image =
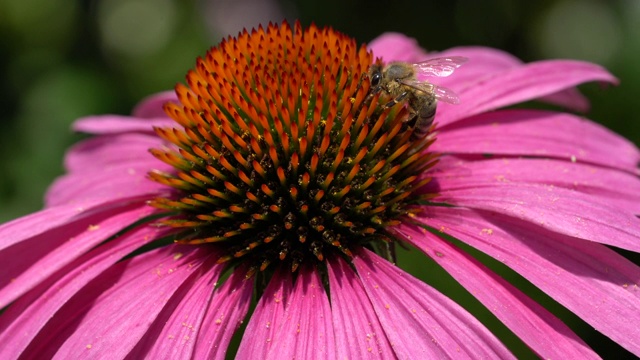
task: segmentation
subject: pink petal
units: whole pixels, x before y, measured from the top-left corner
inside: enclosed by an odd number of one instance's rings
[[[144,358],[155,359],[165,358],[170,359],[191,359],[206,310],[211,300],[215,284],[224,269],[224,265],[215,264],[215,258],[211,257],[201,268],[201,275],[194,278],[192,284],[186,284],[178,290],[163,309],[149,330],[136,346],[127,356],[132,359],[140,359]]]
[[[545,96],[541,97],[536,100],[538,100],[552,104],[561,106],[573,111],[585,113],[590,110],[590,103],[588,99],[583,95],[575,88],[570,88],[565,90]]]
[[[375,57],[380,57],[386,62],[394,61],[415,62],[426,59],[428,57],[426,52],[419,46],[416,40],[399,33],[389,32],[391,33],[385,33],[373,40],[368,44],[368,48],[372,51]]]
[[[146,118],[156,118],[167,117],[163,109],[163,105],[168,102],[178,102],[177,96],[174,91],[167,91],[159,93],[150,96],[142,100],[134,109],[132,113],[133,117]]]
[[[225,359],[229,343],[234,333],[240,326],[247,313],[251,300],[253,288],[253,279],[246,279],[246,268],[236,268],[233,274],[225,282],[220,288],[216,289],[208,309],[201,328],[197,336],[196,348],[193,357],[195,359]]]
[[[367,250],[361,250],[353,261],[365,289],[391,344],[398,358],[406,359],[457,358],[514,358],[507,349],[477,320],[457,304],[424,283],[401,270]]]
[[[484,47],[456,47],[437,53],[430,53],[428,58],[456,56],[466,57],[469,60],[448,77],[441,78],[431,77],[422,79],[460,91],[471,87],[483,82],[487,79],[495,77],[507,70],[523,66],[523,62],[510,54],[496,49]],[[421,61],[426,59],[419,59]]]
[[[0,317],[0,343],[8,345],[0,348],[0,359],[11,359],[18,358],[30,343],[46,324],[63,305],[89,282],[122,258],[146,243],[164,237],[166,231],[144,225],[126,233],[104,245],[98,247],[75,260],[62,269],[53,276],[48,277],[29,292],[17,299]]]
[[[65,226],[69,224],[95,214],[136,202],[136,198],[128,201],[114,201],[109,197],[105,198],[98,198],[83,202],[78,202],[43,210],[0,225],[0,251],[21,242],[40,236],[49,239],[49,235],[44,234],[61,226]],[[47,247],[47,242],[40,242],[38,247]],[[87,225],[80,230],[84,230],[89,226]]]
[[[287,269],[280,268],[273,276],[258,303],[255,310],[251,316],[236,356],[237,359],[265,359],[271,347],[276,329],[276,325],[284,318],[286,307],[289,305],[292,288],[290,271]]]
[[[146,196],[150,198],[171,191],[168,187],[149,180],[147,175],[150,170],[156,170],[168,172],[172,171],[172,167],[158,160],[149,153],[149,148],[158,148],[162,145],[158,136],[143,134],[120,134],[101,136],[86,140],[73,147],[66,156],[66,167],[70,170],[68,174],[57,179],[47,192],[46,203],[48,207],[100,196],[109,196],[115,199],[136,196]]]
[[[569,237],[550,231],[536,225],[490,212],[444,207],[428,207],[417,220],[443,233],[454,237],[487,254],[511,268],[595,328],[636,355],[640,355],[640,329],[637,325],[640,321],[640,292],[636,286],[640,281],[640,268],[608,248],[599,244]]]
[[[584,164],[550,159],[530,159],[514,158],[492,159],[477,161],[466,161],[449,157],[444,157],[437,168],[428,175],[435,177],[434,184],[438,184],[441,188],[450,190],[454,189],[475,188],[517,183],[536,184],[560,187],[591,195],[594,201],[612,205],[632,214],[640,214],[640,181],[637,177],[626,172]]]
[[[95,134],[115,134],[135,132],[150,133],[154,133],[153,127],[171,127],[177,125],[174,121],[167,117],[147,118],[138,118],[120,115],[97,115],[82,118],[76,121],[72,127],[74,131]]]
[[[597,81],[617,83],[617,79],[603,68],[595,64],[570,60],[550,60],[527,64],[521,67],[510,69],[467,88],[451,86],[460,98],[460,104],[453,105],[440,102],[436,121],[443,126],[474,115],[550,95],[586,82]]]
[[[55,181],[48,191],[45,202],[47,207],[58,206],[75,202],[93,201],[93,199],[110,197],[114,201],[121,201],[132,198],[143,198],[147,200],[160,196],[168,196],[173,189],[165,185],[150,180],[147,176],[149,168],[132,167],[127,164],[119,165],[106,167],[100,170],[89,170],[83,173],[73,173],[62,176]]]
[[[272,339],[271,347],[266,359],[328,359],[335,358],[336,351],[331,309],[324,288],[316,270],[312,267],[304,267],[299,270],[298,276],[285,311],[284,318],[280,318],[278,322],[273,324],[277,329]]]
[[[36,354],[41,357],[49,358],[55,350],[55,358],[64,359],[81,357],[114,358],[124,358],[131,350],[154,322],[158,315],[184,283],[189,279],[199,275],[200,268],[211,253],[200,248],[170,245],[130,259],[112,267],[86,286],[61,309],[41,332],[24,354],[27,358]]]
[[[523,220],[557,233],[614,246],[640,253],[640,219],[631,213],[624,212],[617,208],[606,203],[594,201],[592,196],[550,185],[519,184],[502,183],[479,188],[469,188],[447,189],[442,187],[438,200],[455,205],[489,211]]]
[[[522,62],[508,53],[495,49],[483,47],[459,47],[440,52],[425,52],[414,39],[398,33],[386,33],[370,42],[369,47],[376,57],[381,57],[386,62],[394,61],[419,62],[435,57],[462,56],[468,58],[469,62],[459,69],[451,77],[422,79],[460,91],[470,88],[483,83],[487,79],[498,76],[503,71],[522,66]],[[562,106],[577,111],[586,112],[589,108],[589,101],[573,87],[540,97],[539,100]]]
[[[71,204],[43,210],[14,220],[0,225],[0,252],[7,248],[26,239],[40,235],[52,229],[65,224],[71,221],[75,217],[82,214],[86,211],[101,205],[101,201],[106,199],[98,199],[84,203]],[[4,280],[0,284],[4,284]]]
[[[145,163],[148,168],[153,168],[158,166],[162,163],[150,154],[148,150],[152,148],[159,148],[163,146],[161,139],[154,134],[130,133],[110,135],[99,136],[85,140],[75,145],[70,149],[65,157],[65,168],[71,172],[83,172],[89,169],[99,169],[109,165],[129,164],[132,166],[143,166]]]
[[[640,157],[640,150],[626,139],[595,123],[570,114],[533,110],[503,110],[477,116],[441,129],[437,140],[429,150],[445,153],[485,155],[483,154],[547,157],[558,158],[566,160],[596,164],[606,167],[615,167],[635,174]]]
[[[445,241],[421,228],[416,226],[402,225],[396,229],[400,235],[419,249],[440,265],[484,305],[489,310],[542,358],[549,359],[556,358],[595,359],[599,358],[571,329],[543,307],[469,255]]]
[[[430,58],[436,57],[459,56],[465,57],[470,60],[460,68],[456,70],[454,74],[449,77],[443,78],[434,78],[424,79],[443,86],[461,90],[471,88],[482,83],[488,79],[499,76],[503,72],[509,69],[514,69],[525,65],[521,61],[510,54],[496,49],[483,47],[458,47],[449,49],[440,53],[429,53]],[[541,97],[538,100],[565,107],[576,111],[585,112],[589,109],[589,102],[576,88],[569,88],[552,94]]]
[[[114,208],[107,208],[103,211],[94,213],[37,236],[26,239],[0,252],[3,265],[0,269],[0,308],[5,306],[35,286],[39,283],[89,250],[138,220],[156,211],[145,204],[136,203]]]
[[[370,359],[374,358],[385,359],[395,358],[394,351],[388,340],[372,305],[357,275],[342,259],[338,258],[327,263],[331,297],[331,304],[337,349],[336,359]]]

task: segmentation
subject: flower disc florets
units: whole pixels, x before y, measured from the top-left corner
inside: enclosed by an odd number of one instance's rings
[[[176,168],[173,174],[150,172],[151,178],[177,189],[176,197],[154,199],[153,206],[175,211],[161,223],[183,230],[178,235],[179,241],[192,244],[221,243],[227,250],[220,262],[237,258],[249,260],[251,270],[263,270],[276,261],[287,261],[294,271],[303,261],[339,254],[350,256],[352,248],[378,241],[391,241],[384,227],[400,223],[398,218],[412,211],[412,205],[426,195],[411,195],[428,180],[421,174],[435,162],[435,156],[424,151],[432,140],[412,141],[404,123],[408,115],[403,102],[390,107],[383,105],[388,102],[371,93],[367,72],[372,62],[372,54],[353,40],[330,29],[291,27],[285,24],[241,33],[237,38],[229,38],[210,50],[187,75],[187,86],[179,85],[175,88],[181,104],[166,104],[165,112],[178,123],[179,127],[157,129],[157,134],[174,145],[151,151],[158,158]]]

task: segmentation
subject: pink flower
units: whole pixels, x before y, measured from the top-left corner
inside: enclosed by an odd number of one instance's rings
[[[432,57],[456,55],[470,60],[450,77],[433,80],[459,94],[460,105],[440,103],[429,142],[409,140],[404,102],[390,108],[368,96],[367,67],[374,58],[350,39],[329,29],[291,30],[286,23],[224,41],[187,75],[187,85],[146,99],[128,116],[93,116],[77,121],[75,130],[97,135],[72,147],[65,160],[68,174],[57,180],[46,195],[46,209],[0,226],[0,309],[0,358],[224,358],[232,337],[248,313],[253,295],[259,299],[243,334],[237,358],[512,358],[511,351],[464,308],[385,259],[384,244],[410,243],[442,267],[538,355],[545,358],[594,358],[598,357],[565,323],[465,251],[469,246],[499,261],[630,352],[640,356],[639,268],[610,248],[640,252],[640,181],[638,177],[639,150],[627,140],[584,118],[566,112],[505,108],[534,98],[583,112],[589,105],[573,86],[590,81],[616,83],[616,79],[598,65],[558,59],[527,64],[493,48],[463,47],[429,55],[401,34],[386,34],[370,43],[370,50],[385,61],[417,62]],[[368,186],[376,192],[357,191]]]

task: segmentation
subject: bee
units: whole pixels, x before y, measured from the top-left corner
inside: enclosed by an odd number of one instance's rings
[[[427,135],[435,117],[438,100],[453,104],[459,104],[459,98],[452,90],[433,84],[425,80],[420,80],[417,76],[426,76],[445,77],[450,75],[459,67],[467,61],[466,57],[452,56],[429,59],[418,63],[392,62],[385,65],[378,61],[369,68],[369,75],[371,87],[370,94],[373,95],[381,91],[394,98],[385,106],[389,107],[406,99],[410,115],[405,124],[412,130],[411,140],[417,140]]]

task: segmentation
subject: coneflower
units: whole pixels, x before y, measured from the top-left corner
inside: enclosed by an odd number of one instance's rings
[[[0,226],[0,308],[0,358],[225,358],[230,340],[243,321],[247,322],[236,357],[244,359],[279,358],[513,358],[510,350],[461,306],[393,264],[396,244],[412,244],[450,273],[535,353],[543,358],[598,358],[597,354],[554,315],[470,255],[460,244],[468,245],[502,262],[583,320],[631,352],[640,355],[638,268],[608,246],[640,252],[640,181],[638,177],[639,150],[623,138],[587,120],[565,112],[501,108],[535,98],[582,111],[588,103],[572,86],[588,81],[617,82],[600,66],[576,61],[560,60],[523,64],[505,53],[485,48],[460,48],[429,55],[402,35],[390,34],[373,41],[368,49],[336,31],[283,23],[239,34],[211,49],[187,75],[186,84],[143,101],[130,116],[96,116],[78,120],[74,129],[96,135],[72,148],[65,159],[68,173],[50,188],[45,210]],[[414,136],[408,101],[372,88],[369,70],[378,57],[378,65],[398,60],[413,63],[436,57],[466,57],[469,62],[449,77],[432,81],[456,91],[460,105],[439,104],[434,123],[423,136]],[[258,302],[250,314],[252,298]]]

